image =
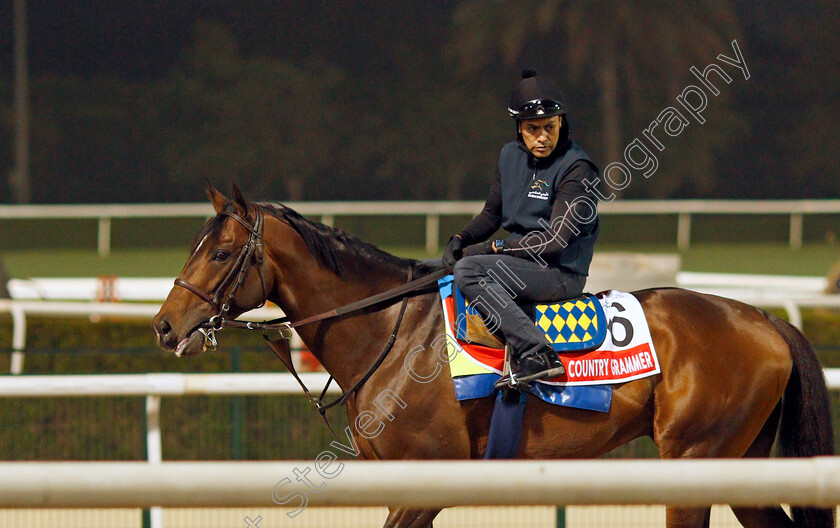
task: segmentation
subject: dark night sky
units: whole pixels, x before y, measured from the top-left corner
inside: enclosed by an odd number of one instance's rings
[[[369,94],[398,93],[404,89],[424,90],[450,82],[440,51],[452,38],[452,13],[465,0],[421,1],[382,3],[348,0],[325,2],[281,0],[244,0],[237,2],[217,0],[78,0],[27,0],[29,35],[29,65],[34,87],[50,86],[43,74],[72,75],[88,78],[104,75],[140,82],[163,78],[182,61],[184,47],[192,43],[197,20],[212,20],[232,30],[245,56],[267,55],[312,73],[325,64],[336,66],[349,79],[343,89],[367,105]],[[732,1],[743,34],[738,37],[753,77],[735,95],[738,111],[749,128],[748,156],[737,150],[721,149],[721,182],[743,174],[772,174],[779,183],[774,193],[785,192],[778,156],[780,134],[772,127],[760,124],[770,115],[797,126],[800,120],[836,101],[836,64],[840,63],[836,34],[830,31],[831,20],[837,20],[836,7],[827,0],[805,0],[795,3],[746,0]],[[499,57],[476,78],[501,94],[520,66],[544,66],[539,60],[547,61],[557,76],[565,74],[562,52],[544,58],[546,48],[538,37],[526,42],[518,65],[503,64]],[[7,107],[11,101],[13,66],[13,0],[0,1],[0,96]],[[569,101],[588,99],[589,104],[581,106],[579,135],[586,139],[586,130],[596,130],[598,98],[588,75],[583,75]],[[821,162],[809,167],[795,167],[800,175],[835,166]],[[427,83],[401,84],[416,81],[403,73],[417,71]],[[822,128],[825,142],[840,136],[828,126]],[[736,190],[722,182],[721,192],[730,197]],[[754,186],[742,185],[734,187],[753,194]],[[374,113],[383,101],[369,101]],[[830,158],[825,153],[815,150],[814,158]],[[90,171],[118,170],[105,165]],[[0,159],[10,155],[0,144]],[[406,60],[409,68],[401,68],[397,60]],[[689,82],[689,72],[684,72],[681,82]],[[602,31],[596,22],[591,30]]]
[[[374,3],[344,0],[328,2],[279,2],[263,1],[233,2],[198,0],[158,1],[107,1],[57,2],[53,0],[29,0],[27,5],[29,29],[29,61],[32,74],[49,72],[85,76],[113,73],[125,78],[146,79],[158,76],[178,61],[182,47],[190,41],[195,22],[201,18],[216,20],[234,29],[239,43],[245,52],[271,55],[296,61],[313,54],[352,71],[372,71],[389,67],[387,55],[375,52],[406,38],[437,47],[445,35],[448,14],[454,2],[415,2],[409,5],[378,6]],[[10,76],[13,44],[12,0],[0,3],[0,56],[5,74]]]

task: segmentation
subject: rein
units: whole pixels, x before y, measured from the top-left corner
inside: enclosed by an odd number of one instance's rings
[[[349,398],[370,378],[383,362],[396,342],[396,336],[402,322],[407,306],[408,296],[404,294],[388,295],[388,300],[402,295],[399,314],[389,338],[374,361],[362,377],[338,398],[329,403],[324,404],[324,398],[328,389],[334,378],[330,375],[326,384],[317,398],[313,397],[310,392],[297,373],[292,361],[288,338],[284,336],[277,340],[269,340],[266,329],[264,330],[263,337],[276,355],[284,364],[297,381],[310,402],[316,407],[333,435],[338,439],[326,416],[326,411],[337,405],[344,405]],[[288,328],[326,319],[337,317],[340,309],[336,309],[293,323],[280,323],[284,328]],[[407,286],[416,286],[412,283],[413,269],[409,268],[407,285],[384,292],[386,294],[403,289]],[[342,311],[344,313],[354,312],[376,303],[361,305],[362,301],[367,301],[383,295],[382,294],[354,303],[360,306],[352,310]],[[264,323],[263,326],[278,326],[274,324]],[[354,305],[348,305],[342,308],[352,307]],[[376,302],[382,302],[383,298]]]
[[[397,334],[402,322],[410,294],[422,292],[428,289],[431,284],[436,284],[437,280],[448,274],[449,270],[445,269],[412,281],[414,268],[409,268],[407,283],[403,285],[341,307],[291,323],[287,317],[264,322],[253,322],[234,320],[221,321],[224,328],[242,328],[263,331],[263,337],[274,353],[294,377],[309,400],[318,410],[333,435],[338,439],[326,416],[326,411],[337,405],[344,405],[349,397],[355,393],[373,374],[379,367],[395,344]],[[357,312],[369,307],[398,298],[402,299],[399,313],[392,332],[378,355],[366,372],[353,386],[332,402],[325,404],[324,398],[328,389],[334,378],[331,374],[317,399],[313,396],[298,374],[291,358],[289,343],[292,328]],[[272,330],[280,330],[281,339],[270,340],[267,333]]]
[[[441,270],[413,281],[413,267],[409,268],[407,282],[400,286],[340,307],[293,322],[286,317],[262,322],[255,322],[225,319],[239,287],[244,283],[253,261],[255,262],[261,280],[263,295],[262,307],[267,300],[267,288],[262,268],[264,259],[262,239],[264,224],[264,212],[255,204],[255,221],[253,227],[240,215],[230,212],[219,213],[233,218],[249,232],[249,239],[241,249],[234,265],[223,279],[209,292],[179,277],[174,280],[175,285],[182,287],[218,309],[218,313],[198,329],[205,337],[205,348],[215,349],[217,342],[214,333],[224,328],[237,328],[262,331],[264,340],[297,381],[310,402],[315,405],[333,435],[337,437],[326,416],[326,411],[334,406],[346,404],[347,399],[359,389],[381,365],[396,342],[396,337],[404,316],[409,295],[427,291],[430,286],[449,273],[448,269]],[[324,397],[334,378],[330,376],[318,398],[313,397],[295,369],[291,356],[289,342],[293,328],[358,312],[394,299],[402,299],[399,313],[392,332],[379,354],[363,376],[350,388],[334,401],[324,404]],[[281,338],[270,340],[268,333],[275,330],[279,332]],[[231,288],[223,304],[219,305],[225,290]]]

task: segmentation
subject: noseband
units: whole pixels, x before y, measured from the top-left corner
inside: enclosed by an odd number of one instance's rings
[[[262,209],[255,205],[254,210],[255,220],[253,226],[249,224],[247,220],[238,214],[224,211],[218,214],[227,216],[235,220],[245,228],[249,234],[248,241],[243,245],[235,262],[223,279],[209,292],[179,277],[175,279],[174,284],[184,288],[197,296],[217,309],[217,314],[209,319],[210,333],[202,332],[215,344],[215,339],[212,335],[213,331],[221,329],[222,321],[229,311],[233,300],[238,290],[244,282],[252,264],[255,262],[262,285],[263,299],[260,306],[265,303],[267,296],[267,290],[262,268],[264,257],[262,238],[264,223],[264,214]],[[231,288],[223,304],[219,304],[227,288]]]
[[[370,377],[379,367],[395,344],[397,333],[404,316],[409,296],[424,293],[434,284],[433,292],[437,290],[436,282],[451,270],[445,269],[413,281],[413,267],[409,268],[406,284],[335,309],[292,322],[285,317],[271,321],[257,323],[225,319],[237,291],[244,282],[252,263],[256,262],[263,289],[263,305],[267,299],[267,290],[262,267],[264,258],[262,239],[264,224],[264,211],[258,206],[254,205],[255,224],[250,225],[245,218],[230,212],[218,213],[234,219],[248,231],[249,239],[240,251],[235,263],[221,281],[209,292],[179,277],[175,279],[175,284],[186,289],[217,309],[217,313],[197,329],[205,336],[205,348],[214,349],[216,345],[215,332],[227,327],[263,331],[263,337],[302,387],[303,391],[316,406],[326,422],[326,410],[336,405],[343,405]],[[386,302],[401,298],[401,306],[392,332],[376,359],[364,375],[339,398],[328,404],[323,404],[323,399],[332,380],[332,375],[318,398],[312,396],[294,368],[287,344],[284,352],[278,343],[290,340],[292,328],[359,312],[373,306],[383,307]],[[268,336],[269,330],[280,330],[280,340],[271,340]],[[230,288],[224,304],[219,304],[225,291]]]

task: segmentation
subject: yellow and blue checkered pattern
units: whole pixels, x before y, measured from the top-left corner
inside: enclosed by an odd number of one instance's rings
[[[559,352],[575,352],[595,349],[603,343],[607,330],[606,318],[601,304],[594,295],[585,294],[580,297],[554,303],[530,305],[534,307],[533,316],[536,326],[542,330],[555,350]],[[465,340],[467,335],[467,315],[474,317],[481,317],[467,301],[457,287],[453,287],[456,319],[456,337],[461,340]],[[472,336],[472,340],[478,342],[476,336]],[[526,313],[530,313],[530,308],[526,308]]]
[[[606,335],[606,324],[603,309],[595,296],[586,296],[581,298],[550,304],[539,304],[535,306],[535,324],[543,331],[555,350],[560,351],[566,351],[588,349],[597,347],[602,343]]]

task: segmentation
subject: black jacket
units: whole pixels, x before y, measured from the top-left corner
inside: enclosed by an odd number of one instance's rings
[[[560,145],[546,158],[536,158],[529,152],[521,141],[508,143],[502,149],[495,178],[483,210],[459,234],[466,245],[483,242],[501,227],[512,234],[506,239],[504,253],[544,263],[587,276],[599,230],[597,211],[597,197],[585,189],[584,181],[597,182],[597,168],[587,155],[570,139]]]

